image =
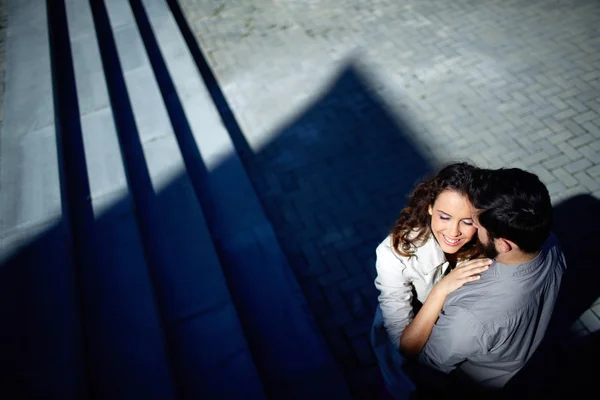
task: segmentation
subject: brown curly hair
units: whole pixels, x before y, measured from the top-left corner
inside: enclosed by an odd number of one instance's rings
[[[392,246],[398,254],[408,257],[413,256],[417,249],[427,241],[432,233],[430,228],[431,218],[428,211],[429,207],[433,205],[439,194],[446,190],[452,190],[468,198],[468,189],[473,173],[477,168],[467,163],[462,162],[448,165],[442,169],[434,176],[417,185],[409,198],[408,206],[401,210],[399,218],[391,232]],[[480,250],[476,235],[456,253],[457,259],[469,259],[479,255]]]

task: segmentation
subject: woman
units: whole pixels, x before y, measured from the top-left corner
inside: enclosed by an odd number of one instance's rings
[[[400,371],[405,358],[414,357],[420,353],[428,339],[448,294],[469,282],[479,279],[479,274],[487,269],[492,261],[487,259],[472,259],[480,255],[475,235],[476,229],[472,220],[466,189],[475,167],[465,163],[456,163],[443,168],[433,177],[417,185],[410,197],[408,206],[401,211],[399,219],[391,233],[377,248],[377,277],[374,284],[380,292],[379,301],[371,334],[371,339],[388,392],[401,398],[414,389],[412,382]]]

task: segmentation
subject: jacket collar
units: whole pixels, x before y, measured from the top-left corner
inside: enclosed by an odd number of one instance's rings
[[[441,265],[445,264],[441,269],[445,271],[448,265],[448,263],[442,250],[432,233],[427,241],[417,249],[414,255],[416,266],[425,274],[429,274]]]

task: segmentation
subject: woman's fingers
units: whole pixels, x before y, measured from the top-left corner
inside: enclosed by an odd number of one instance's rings
[[[490,259],[474,259],[476,260],[471,260],[460,265],[455,269],[460,270],[464,271],[481,268],[491,265],[493,261]]]
[[[460,266],[456,268],[457,278],[464,280],[466,282],[474,280],[479,279],[479,274],[487,270],[492,262],[492,260],[486,259],[476,259],[467,262]]]
[[[480,274],[488,269],[493,260],[482,258],[484,259],[474,259],[459,265],[447,276],[440,282],[446,289],[448,294],[467,283],[480,279]]]

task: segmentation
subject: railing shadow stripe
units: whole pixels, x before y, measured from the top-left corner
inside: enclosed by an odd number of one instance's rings
[[[111,106],[125,168],[126,175],[133,201],[133,207],[143,244],[145,258],[150,270],[150,277],[155,289],[160,286],[155,275],[156,261],[161,259],[159,252],[160,244],[152,232],[156,230],[151,202],[155,195],[140,139],[117,50],[116,45],[104,0],[89,0],[93,19]],[[177,365],[173,353],[174,344],[167,328],[167,323],[160,292],[157,293],[162,331],[166,334],[167,350],[171,379],[175,384],[176,393],[181,386],[175,369]]]
[[[75,285],[78,296],[77,305],[79,309],[80,325],[83,337],[87,336],[86,314],[84,308],[85,303],[82,283],[84,271],[88,263],[87,256],[90,252],[91,235],[94,217],[90,199],[90,191],[79,112],[78,100],[64,0],[47,0],[48,25],[56,133],[63,216],[69,228],[68,240],[73,254],[74,262]],[[85,376],[90,379],[91,371],[88,358],[85,338],[82,342],[82,357],[85,368]]]

